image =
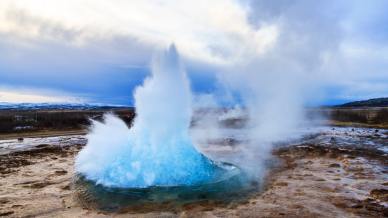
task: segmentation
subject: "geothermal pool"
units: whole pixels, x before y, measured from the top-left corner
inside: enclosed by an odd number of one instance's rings
[[[158,186],[152,186],[144,188],[118,188],[106,187],[102,185],[97,185],[92,181],[88,180],[82,175],[77,177],[74,183],[76,194],[79,202],[87,207],[109,212],[131,211],[145,210],[149,209],[150,211],[161,210],[174,210],[190,203],[197,203],[203,201],[207,202],[212,201],[218,204],[224,204],[245,199],[249,194],[256,193],[259,188],[258,184],[249,182],[250,180],[245,173],[233,165],[220,163],[219,167],[226,171],[219,172],[213,179],[203,183],[194,185]]]
[[[94,122],[91,131],[87,136],[88,142],[78,155],[76,161],[76,171],[86,179],[107,188],[136,188],[190,186],[211,183],[223,177],[223,174],[228,174],[230,169],[214,162],[196,150],[189,134],[190,123],[192,118],[191,93],[188,79],[181,63],[175,46],[171,45],[169,49],[154,58],[150,76],[145,80],[143,85],[136,88],[134,94],[136,115],[133,126],[129,129],[123,121],[111,114],[105,115],[104,123]]]
[[[86,146],[77,155],[75,166],[77,177],[75,182],[81,202],[93,202],[97,208],[105,210],[117,210],[127,207],[145,204],[164,204],[170,201],[185,203],[202,199],[208,199],[223,200],[242,193],[248,186],[247,177],[244,172],[237,167],[227,163],[213,161],[199,151],[195,147],[189,131],[192,118],[191,93],[188,79],[180,61],[174,44],[168,50],[155,57],[152,65],[151,74],[144,82],[142,86],[137,87],[134,93],[136,116],[132,127],[128,128],[123,121],[111,114],[105,115],[103,123],[95,121],[87,137],[88,141]]]
[[[111,114],[104,115],[104,122],[94,121],[91,130],[87,136],[88,142],[76,157],[75,168],[77,174],[74,185],[79,201],[83,204],[105,211],[118,211],[140,206],[150,205],[154,208],[160,206],[165,208],[166,204],[181,205],[206,199],[221,202],[226,202],[247,194],[258,188],[257,183],[249,183],[249,176],[246,172],[230,163],[215,161],[201,153],[195,146],[189,130],[192,118],[191,93],[189,82],[174,44],[169,49],[154,58],[151,75],[145,80],[143,85],[136,88],[134,95],[136,111],[136,116],[132,127],[128,128],[123,121]]]

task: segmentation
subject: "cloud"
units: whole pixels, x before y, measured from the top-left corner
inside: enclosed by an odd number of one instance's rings
[[[16,91],[14,90],[0,89],[0,102],[17,103],[25,103],[23,102],[33,103],[81,103],[85,101],[85,100],[78,97],[73,97],[62,95],[45,94],[41,93],[36,93],[36,90],[32,92],[27,90],[21,91],[20,90]]]
[[[196,1],[194,5],[192,1],[185,0],[181,1],[168,0],[147,2],[139,0],[133,1],[121,1],[87,0],[82,2],[75,0],[66,0],[48,1],[44,0],[32,1],[5,1],[0,2],[0,32],[16,35],[23,38],[59,40],[81,46],[94,39],[109,39],[119,36],[126,36],[160,48],[174,42],[185,56],[213,63],[222,64],[233,62],[252,54],[263,54],[275,43],[278,31],[276,26],[264,23],[259,27],[252,26],[247,19],[247,8],[237,1],[233,0]]]
[[[383,10],[388,7],[388,2],[379,0],[366,1],[335,1],[313,2],[304,0],[282,1],[259,1],[248,1],[252,12],[249,18],[250,22],[257,25],[261,22],[272,23],[277,23],[280,32],[277,42],[266,55],[256,60],[256,71],[260,71],[267,77],[273,77],[268,74],[293,78],[300,81],[296,85],[303,93],[307,93],[313,98],[319,96],[319,89],[325,89],[330,96],[326,95],[327,99],[344,101],[358,99],[368,96],[378,97],[387,95],[388,85],[388,60],[388,41],[386,24],[388,20],[388,16]],[[333,92],[328,88],[333,86],[340,87]]]
[[[306,0],[279,0],[275,1],[231,0],[197,1],[179,0],[142,1],[102,0],[2,0],[0,4],[0,85],[25,86],[52,89],[106,102],[119,103],[129,103],[133,87],[139,84],[149,71],[148,65],[154,51],[165,47],[172,42],[176,44],[193,79],[193,89],[204,92],[223,93],[214,89],[228,86],[225,81],[232,81],[235,86],[251,86],[264,85],[268,82],[280,77],[301,81],[292,85],[302,93],[310,93],[313,99],[320,89],[330,89],[327,87],[338,87],[334,93],[329,90],[330,98],[341,99],[358,96],[372,96],[385,95],[384,86],[388,86],[388,36],[388,32],[385,27],[388,22],[388,16],[384,10],[388,5],[385,0],[357,1],[344,0],[336,1],[313,2]],[[363,88],[357,89],[347,84],[362,84]],[[379,89],[373,88],[374,81],[379,81]]]

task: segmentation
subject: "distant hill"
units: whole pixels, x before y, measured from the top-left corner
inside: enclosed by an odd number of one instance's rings
[[[337,107],[388,107],[388,98],[375,98],[373,99],[358,101],[351,102],[339,105],[334,106]]]
[[[127,106],[115,105],[90,104],[76,103],[78,104],[68,103],[12,103],[0,102],[0,110],[107,110],[124,108],[128,108]]]

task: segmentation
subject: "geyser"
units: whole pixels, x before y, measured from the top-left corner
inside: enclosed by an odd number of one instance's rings
[[[88,180],[107,187],[134,188],[177,186],[194,186],[200,184],[210,183],[223,177],[228,169],[221,164],[217,164],[207,158],[196,150],[189,135],[189,130],[192,112],[191,105],[191,93],[188,79],[180,61],[175,45],[171,45],[168,50],[155,57],[152,64],[152,75],[145,80],[144,84],[136,89],[134,95],[137,115],[134,121],[133,127],[129,129],[123,121],[112,115],[106,115],[104,123],[94,121],[94,125],[87,137],[89,142],[78,155],[76,159],[76,171]]]

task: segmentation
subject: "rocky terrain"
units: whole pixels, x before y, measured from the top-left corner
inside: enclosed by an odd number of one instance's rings
[[[73,185],[74,173],[74,158],[78,151],[82,148],[84,141],[77,141],[64,145],[54,143],[48,144],[38,144],[28,149],[11,150],[13,152],[4,152],[8,147],[2,146],[3,153],[0,157],[0,216],[15,217],[131,217],[242,217],[388,217],[388,185],[387,132],[368,129],[325,129],[302,139],[280,145],[273,151],[273,155],[280,162],[268,172],[262,191],[248,196],[245,200],[222,204],[204,199],[200,202],[184,205],[178,208],[170,207],[150,208],[146,207],[112,213],[95,210],[79,201]],[[229,154],[238,152],[240,145],[222,143],[206,148],[208,152]]]

